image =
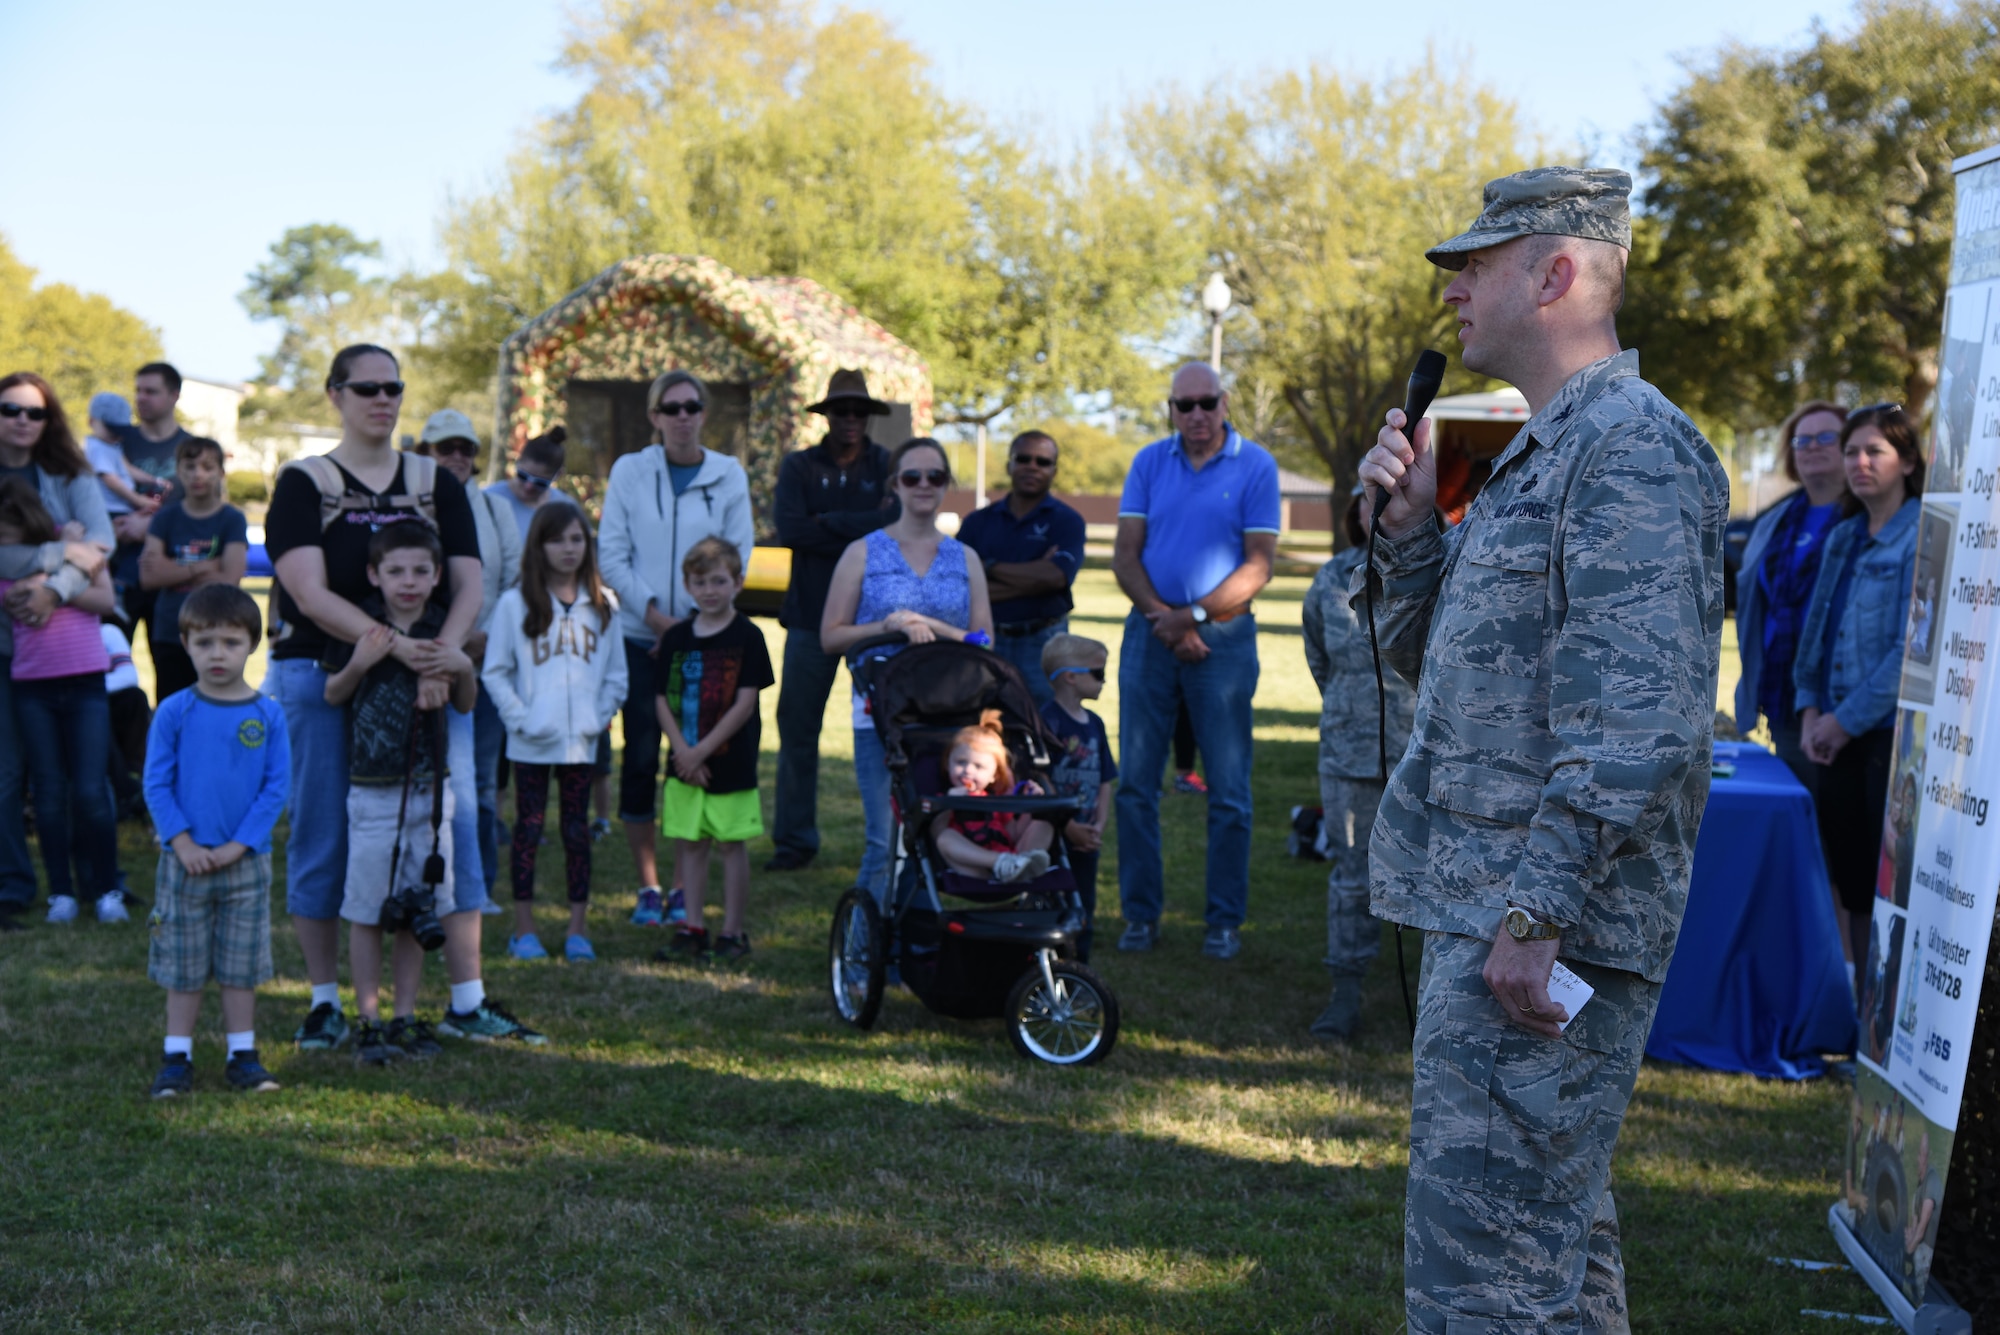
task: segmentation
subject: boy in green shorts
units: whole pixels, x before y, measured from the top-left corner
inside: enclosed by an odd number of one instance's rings
[[[684,584],[699,611],[663,633],[658,650],[658,717],[670,748],[661,819],[661,834],[676,840],[677,882],[684,889],[687,920],[656,958],[701,958],[711,953],[703,914],[711,842],[719,844],[724,876],[724,919],[713,953],[729,960],[751,952],[744,921],[750,867],[745,841],[764,835],[756,773],[760,736],[759,691],[774,684],[773,670],[762,632],[733,605],[743,583],[743,554],[727,540],[710,536],[691,547],[682,562]]]
[[[259,1061],[254,1034],[254,990],[273,974],[270,913],[271,833],[288,799],[290,764],[284,714],[278,705],[245,683],[244,668],[262,633],[256,601],[233,585],[213,584],[196,589],[180,607],[177,627],[196,676],[194,686],[163,699],[150,728],[143,789],[163,850],[156,877],[148,976],[169,991],[164,1059],[150,1091],[156,1099],[193,1092],[193,1033],[205,987],[211,978],[219,984],[227,1047],[226,1080],[241,1092],[266,1092],[279,1087]]]

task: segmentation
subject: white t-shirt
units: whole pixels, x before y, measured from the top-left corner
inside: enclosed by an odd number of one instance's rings
[[[120,478],[129,489],[135,486],[121,445],[104,441],[93,435],[85,437],[85,455],[94,474],[109,474]],[[107,513],[114,515],[131,513],[133,507],[101,482]]]

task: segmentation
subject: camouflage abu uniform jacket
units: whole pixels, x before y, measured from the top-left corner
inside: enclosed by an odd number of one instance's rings
[[[1318,773],[1324,777],[1375,781],[1381,776],[1377,700],[1365,612],[1347,606],[1353,575],[1365,557],[1365,548],[1349,548],[1337,554],[1320,569],[1304,600],[1302,615],[1305,658],[1323,697],[1319,736]],[[1388,764],[1393,767],[1403,753],[1411,733],[1415,695],[1384,658],[1383,685],[1388,707],[1386,737]]]
[[[1629,350],[1580,370],[1510,443],[1463,523],[1445,535],[1429,524],[1394,541],[1379,535],[1377,623],[1384,660],[1418,685],[1415,737],[1392,775],[1372,837],[1371,894],[1375,915],[1412,926],[1492,939],[1510,902],[1562,926],[1561,956],[1663,979],[1682,921],[1698,823],[1707,797],[1722,612],[1722,553],[1729,489],[1723,468],[1693,424],[1638,375],[1637,353]]]

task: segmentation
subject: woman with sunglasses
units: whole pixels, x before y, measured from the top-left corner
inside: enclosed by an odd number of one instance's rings
[[[963,640],[975,632],[992,637],[992,617],[983,567],[961,543],[938,530],[937,518],[952,477],[941,445],[929,438],[914,438],[899,446],[891,455],[890,484],[902,508],[896,521],[850,544],[834,570],[820,629],[821,643],[828,653],[843,654],[865,640],[888,633],[902,633],[912,645],[944,638]],[[890,784],[882,747],[863,697],[857,692],[853,701],[854,765],[864,807],[866,846],[856,882],[886,905],[891,827]]]
[[[480,613],[483,591],[477,531],[465,489],[449,470],[414,464],[392,445],[405,388],[395,356],[385,348],[364,344],[344,348],[333,358],[325,392],[343,427],[339,444],[327,456],[332,473],[296,461],[281,470],[266,519],[266,542],[277,572],[280,637],[272,644],[266,683],[284,707],[291,750],[292,822],[287,852],[287,900],[312,988],[311,1007],[295,1038],[304,1051],[337,1049],[350,1035],[337,992],[339,919],[347,861],[348,728],[345,708],[326,704],[324,659],[333,641],[354,645],[379,622],[361,606],[375,594],[368,573],[368,549],[376,528],[400,520],[417,520],[436,528],[447,562],[437,597],[448,609],[435,641],[395,636],[390,655],[420,677],[419,706],[440,709],[449,691],[440,647],[462,648]],[[450,887],[439,887],[438,912],[447,936],[444,952],[453,1000],[439,1031],[449,1036],[542,1041],[483,994],[479,954],[483,872],[477,859],[462,856]],[[473,742],[470,716],[447,711],[453,784],[471,785]],[[461,810],[476,827],[476,796],[455,785]],[[453,825],[453,840],[462,848],[477,842],[463,820]]]
[[[24,817],[25,752],[17,732],[12,682],[13,622],[39,627],[60,607],[85,590],[115,541],[102,492],[51,385],[35,372],[17,372],[0,379],[0,481],[14,479],[34,489],[62,532],[62,542],[0,545],[0,579],[13,579],[0,620],[0,916],[26,911],[37,894],[37,882],[27,848]]]
[[[1842,911],[1850,966],[1866,958],[1893,748],[1893,732],[1907,628],[1925,468],[1913,423],[1898,405],[1884,404],[1856,410],[1846,418],[1839,440],[1848,490],[1844,518],[1829,535],[1799,644],[1793,676],[1803,752],[1820,769],[1816,804],[1829,873]]]
[[[1779,431],[1785,475],[1801,485],[1758,517],[1744,551],[1737,579],[1736,630],[1742,668],[1735,699],[1736,724],[1742,734],[1752,732],[1761,713],[1770,731],[1775,752],[1810,791],[1817,783],[1820,770],[1803,756],[1792,685],[1792,670],[1827,537],[1840,518],[1847,487],[1839,442],[1846,411],[1831,403],[1814,399],[1790,413]]]

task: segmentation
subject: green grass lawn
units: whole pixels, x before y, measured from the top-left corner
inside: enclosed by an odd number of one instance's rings
[[[1305,1028],[1323,1001],[1324,868],[1284,856],[1288,807],[1313,799],[1317,704],[1297,635],[1305,577],[1289,575],[1262,598],[1253,888],[1242,957],[1223,967],[1200,959],[1202,799],[1165,798],[1169,882],[1165,945],[1151,957],[1098,956],[1125,1009],[1122,1042],[1101,1067],[1055,1072],[1016,1059],[997,1022],[950,1022],[893,993],[872,1036],[849,1032],[830,1016],[824,972],[829,909],[858,862],[861,826],[843,707],[829,711],[821,794],[826,849],[809,872],[753,880],[753,957],[732,968],[652,964],[662,932],[627,926],[633,887],[621,841],[598,844],[597,965],[523,964],[502,956],[500,919],[488,919],[487,986],[554,1041],[541,1051],[449,1048],[435,1063],[374,1071],[288,1049],[307,996],[299,955],[280,918],[277,978],[259,1001],[263,1048],[283,1092],[239,1098],[221,1088],[221,1030],[212,1002],[197,1040],[198,1095],[158,1105],[144,1097],[158,1054],[163,998],[145,978],[143,928],[42,928],[0,937],[0,1142],[8,1147],[0,1204],[0,1331],[1392,1331],[1400,1328],[1402,1204],[1410,1063],[1392,950],[1377,962],[1363,1034],[1351,1048],[1313,1044]],[[1835,1191],[1844,1091],[1647,1066],[1615,1165],[1636,1328],[1647,1330],[1813,1330],[1801,1307],[1874,1310],[1856,1280],[1775,1269],[1767,1256],[1833,1257],[1823,1218]],[[1082,579],[1076,628],[1117,645],[1123,604],[1105,572]],[[544,942],[560,941],[560,857],[542,859]],[[125,828],[125,866],[148,895],[153,859],[142,829]],[[774,691],[765,699],[766,792],[775,743]],[[440,1008],[442,968],[431,964],[429,1012]],[[1116,731],[1115,678],[1102,710]]]

